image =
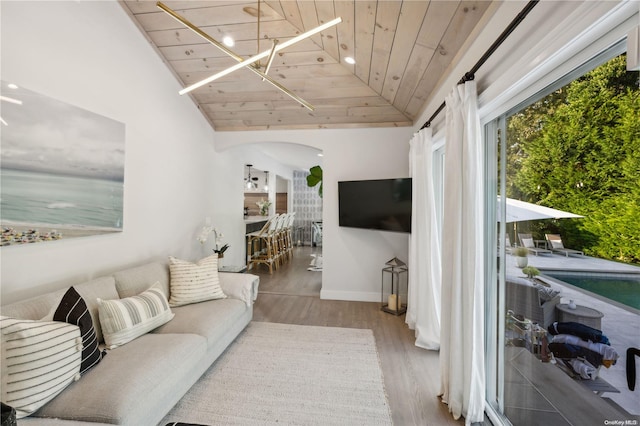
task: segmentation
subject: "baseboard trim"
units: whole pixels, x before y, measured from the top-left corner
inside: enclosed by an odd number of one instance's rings
[[[333,300],[351,301],[374,302],[381,302],[381,294],[377,292],[364,292],[344,291],[340,291],[326,290],[322,289],[320,295],[320,299]]]

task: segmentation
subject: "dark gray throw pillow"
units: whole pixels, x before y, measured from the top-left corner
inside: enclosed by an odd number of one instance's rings
[[[53,316],[53,320],[64,322],[78,326],[80,330],[83,345],[81,366],[80,371],[81,375],[100,362],[103,356],[104,356],[99,349],[97,337],[93,324],[92,318],[84,300],[74,288],[70,287],[63,297]]]

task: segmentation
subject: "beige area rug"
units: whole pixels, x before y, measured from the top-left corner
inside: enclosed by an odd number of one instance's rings
[[[162,425],[172,422],[198,423],[208,425],[392,425],[391,415],[384,389],[383,378],[372,330],[252,322],[162,421]]]

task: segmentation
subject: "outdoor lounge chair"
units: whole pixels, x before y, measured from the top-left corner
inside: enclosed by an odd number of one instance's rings
[[[557,234],[544,234],[547,240],[552,251],[555,252],[564,254],[567,258],[570,255],[577,255],[584,256],[584,253],[582,251],[566,248],[564,247],[561,236]]]
[[[505,237],[505,253],[507,254],[511,254],[514,248],[510,240],[509,234],[506,234]]]
[[[518,235],[521,245],[526,248],[530,252],[537,256],[540,254],[547,254],[551,255],[553,251],[543,248],[539,248],[535,246],[535,243],[531,234],[519,234]]]

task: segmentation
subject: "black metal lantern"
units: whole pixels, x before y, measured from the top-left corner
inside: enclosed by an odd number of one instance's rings
[[[396,315],[401,315],[405,313],[407,309],[406,299],[408,288],[408,274],[406,264],[395,256],[394,258],[385,263],[386,267],[382,269],[381,306],[382,311]]]

